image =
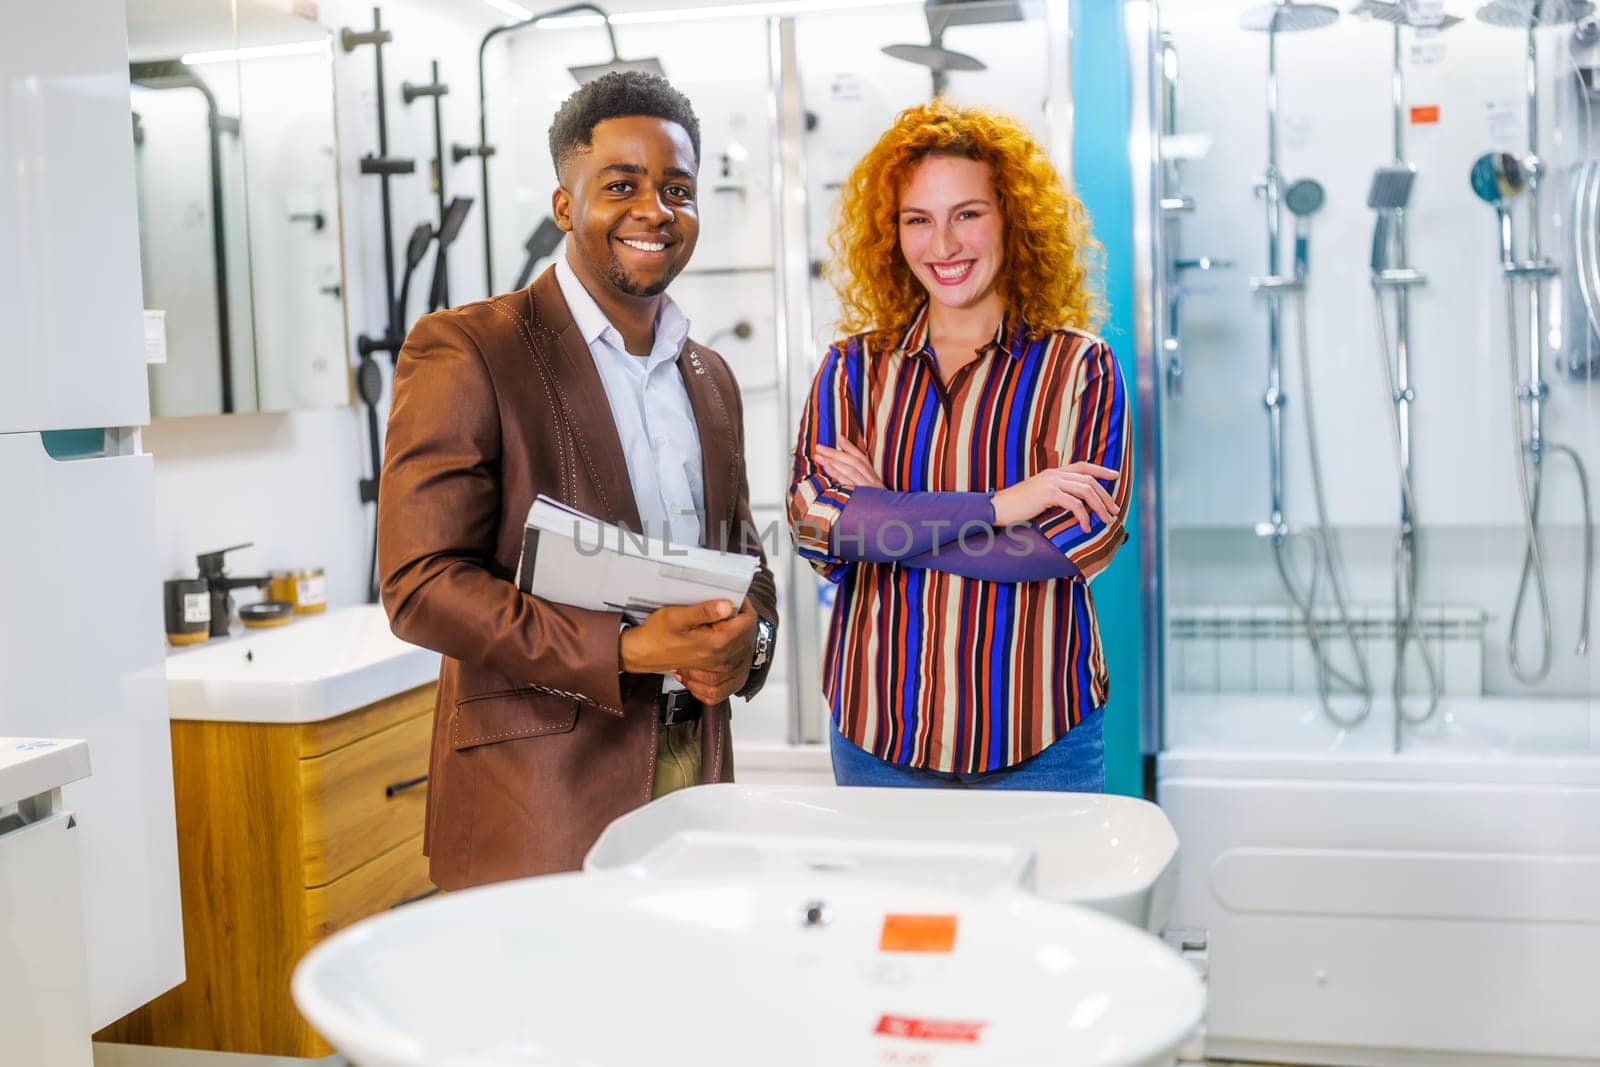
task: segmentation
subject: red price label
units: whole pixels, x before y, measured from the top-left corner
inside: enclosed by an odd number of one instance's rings
[[[919,1040],[961,1043],[977,1043],[986,1023],[966,1021],[923,1019],[893,1015],[882,1015],[874,1031],[878,1035]]]

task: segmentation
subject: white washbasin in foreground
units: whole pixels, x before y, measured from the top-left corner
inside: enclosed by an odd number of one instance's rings
[[[360,1067],[746,1067],[914,1063],[932,1067],[1152,1067],[1168,1064],[1201,1017],[1204,996],[1194,971],[1152,936],[1105,916],[1008,888],[977,895],[831,875],[703,881],[645,879],[617,872],[536,878],[449,894],[363,921],[313,948],[294,973],[293,993],[300,1010],[319,1032]]]
[[[963,845],[978,849],[1009,848],[1032,852],[1034,863],[1025,876],[1008,880],[1049,899],[1084,905],[1155,932],[1165,924],[1175,886],[1178,840],[1170,823],[1159,807],[1139,799],[1101,794],[791,786],[750,786],[727,782],[678,791],[617,819],[603,833],[584,860],[587,872],[626,868],[652,875],[771,872],[805,867],[850,869],[867,876],[894,877],[897,869],[930,885],[959,888],[950,878],[949,851]],[[974,855],[967,882],[1004,869],[1003,862]]]
[[[280,628],[246,632],[167,656],[166,666],[170,718],[283,723],[323,721],[432,681],[438,675],[440,655],[395,638],[381,605],[362,605],[299,618]]]

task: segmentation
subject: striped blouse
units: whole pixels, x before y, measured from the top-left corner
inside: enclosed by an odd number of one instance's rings
[[[892,347],[860,334],[831,346],[814,380],[797,441],[788,504],[790,526],[800,553],[820,574],[839,584],[824,655],[822,688],[836,726],[855,745],[891,763],[950,772],[987,772],[1016,764],[1040,752],[1108,699],[1109,683],[1088,581],[1105,568],[1127,536],[1121,524],[1132,495],[1132,444],[1126,386],[1108,345],[1096,337],[1066,328],[1029,339],[1025,325],[1008,319],[976,359],[942,384],[929,340],[925,304]],[[1102,482],[1119,507],[1110,524],[1092,516],[1087,533],[1067,512],[1055,508],[1033,520],[1035,527],[1076,566],[1080,576],[1006,585],[898,563],[848,562],[833,553],[833,526],[853,491],[830,480],[813,456],[816,445],[834,447],[842,437],[865,451],[890,491],[989,492],[1074,461],[1088,461],[1121,471],[1121,479]]]

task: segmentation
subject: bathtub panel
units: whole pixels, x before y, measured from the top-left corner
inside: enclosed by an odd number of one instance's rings
[[[1591,1063],[1600,1048],[1600,1018],[1594,1011],[1594,961],[1600,957],[1600,788],[1575,783],[1596,780],[1600,764],[1582,761],[1327,757],[1204,757],[1193,755],[1160,758],[1159,797],[1178,833],[1184,856],[1170,925],[1209,931],[1209,1051],[1214,1055],[1272,1054],[1278,1059],[1355,1064],[1530,1062],[1536,1057]]]
[[[1235,848],[1217,857],[1211,868],[1211,892],[1222,906],[1235,913],[1328,916],[1382,916],[1393,918],[1545,922],[1600,923],[1600,858],[1566,855],[1465,854],[1428,851],[1402,852],[1344,850]]]

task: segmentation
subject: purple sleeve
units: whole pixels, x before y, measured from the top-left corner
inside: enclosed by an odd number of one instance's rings
[[[904,493],[869,487],[854,488],[833,526],[831,554],[842,560],[877,563],[901,562],[933,551],[967,531],[970,536],[977,526],[990,531],[995,514],[988,493],[928,492]]]
[[[970,536],[956,539],[917,556],[899,560],[902,566],[935,570],[970,578],[1007,584],[1076,577],[1080,573],[1072,561],[1065,556],[1032,524],[1022,524],[994,531],[994,537]]]

